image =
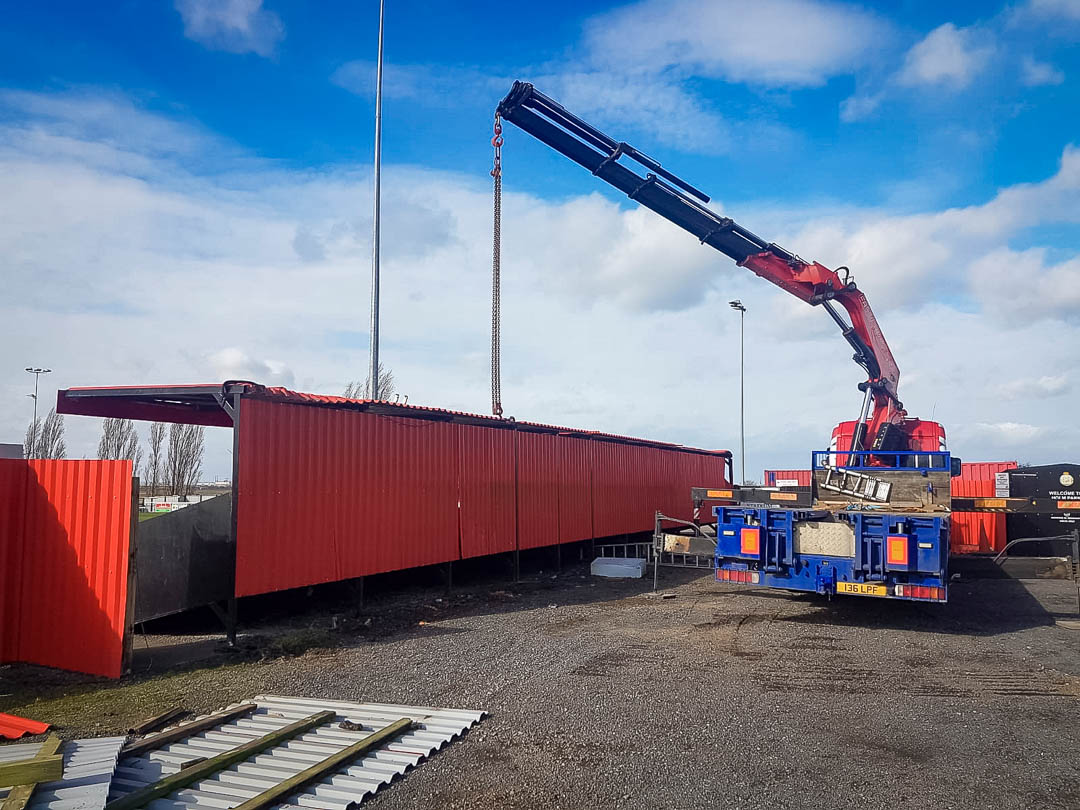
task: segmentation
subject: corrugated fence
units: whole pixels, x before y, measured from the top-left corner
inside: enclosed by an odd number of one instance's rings
[[[122,674],[128,605],[128,573],[132,512],[132,461],[0,460],[0,662],[19,661],[113,677]]]
[[[244,397],[240,402],[237,496],[236,595],[245,596],[483,555],[650,530],[657,510],[686,519],[691,517],[690,487],[726,484],[725,455],[517,429],[497,428]]]

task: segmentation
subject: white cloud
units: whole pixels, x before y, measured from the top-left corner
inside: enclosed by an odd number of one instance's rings
[[[175,6],[183,21],[185,36],[209,48],[234,53],[253,53],[266,57],[272,56],[278,44],[285,36],[285,28],[280,18],[276,13],[263,8],[263,0],[175,0]]]
[[[1040,247],[1022,251],[1000,248],[979,258],[971,264],[969,272],[971,286],[986,309],[995,314],[1005,323],[1023,322],[1032,318],[1053,317],[1080,322],[1080,256],[1056,263],[1047,261],[1047,252]]]
[[[898,76],[899,84],[907,86],[930,85],[946,86],[958,90],[966,88],[976,76],[988,63],[994,48],[972,29],[957,28],[953,23],[945,23],[932,31],[908,51],[902,68]]]
[[[369,232],[370,182],[367,170],[344,165],[317,172],[273,168],[245,156],[226,174],[193,173],[170,155],[200,136],[197,129],[157,116],[158,143],[95,129],[93,107],[71,106],[61,116],[46,98],[24,104],[21,125],[1,124],[0,242],[8,363],[0,372],[0,435],[19,440],[29,416],[25,364],[49,365],[49,386],[169,383],[244,377],[333,394],[366,368]],[[826,445],[832,424],[858,410],[860,374],[824,312],[800,304],[642,208],[626,210],[595,194],[554,203],[507,191],[503,211],[504,400],[515,417],[718,447],[737,440],[738,409],[730,381],[738,379],[737,324],[725,301],[738,296],[747,304],[749,468],[805,465],[809,449]],[[1026,256],[994,298],[971,277],[1029,226],[1080,218],[1080,150],[1066,150],[1058,173],[1042,182],[1012,186],[981,206],[908,216],[856,209],[739,210],[738,218],[806,257],[852,266],[873,303],[905,376],[900,390],[912,413],[945,422],[957,452],[972,461],[1023,449],[1026,460],[1054,460],[1073,420],[1066,398],[1018,389],[1013,399],[1002,397],[1000,375],[971,357],[989,357],[998,368],[1020,368],[1033,380],[1076,374],[1080,328],[1063,307],[1022,299],[1029,315],[1006,323],[997,306],[1062,263],[1055,285],[1072,283],[1070,259]],[[488,404],[491,199],[486,172],[473,178],[388,164],[384,177],[382,354],[412,402],[483,412]],[[68,426],[73,454],[93,453],[99,430],[96,420],[70,418]],[[227,435],[210,439],[207,476],[228,473]],[[1016,432],[968,429],[976,423],[1041,426],[1019,445],[1003,443]],[[792,421],[790,399],[773,395],[777,377],[800,395],[799,417]],[[64,152],[40,150],[40,139],[60,137],[70,145]]]
[[[731,151],[733,134],[727,122],[701,99],[667,77],[648,74],[623,74],[588,71],[568,71],[536,78],[536,85],[571,110],[579,111],[603,127],[632,127],[662,144],[686,151],[717,154]]]
[[[883,91],[864,95],[856,94],[841,102],[840,115],[841,120],[849,123],[867,118],[879,108],[885,96]]]
[[[1047,19],[1061,18],[1067,20],[1080,21],[1080,0],[1029,0],[1020,10],[1036,17]]]
[[[976,422],[974,428],[976,432],[987,434],[992,438],[1004,443],[1012,445],[1020,445],[1031,441],[1046,433],[1046,428],[1025,423],[1011,422],[1000,422],[996,423]]]
[[[586,42],[596,63],[631,73],[672,71],[679,75],[691,75],[769,86],[818,86],[832,76],[848,74],[861,65],[891,35],[888,24],[858,7],[814,0],[759,0],[750,4],[739,0],[645,0],[596,16],[586,25]]]
[[[1064,82],[1065,77],[1063,72],[1050,64],[1037,61],[1028,55],[1021,60],[1021,72],[1022,82],[1027,86],[1058,85]]]
[[[1080,279],[1076,258],[1055,264],[1046,262],[1046,253],[1037,249],[1016,253],[1007,248],[1009,240],[1038,224],[1080,224],[1080,149],[1069,147],[1064,150],[1058,172],[1042,182],[1007,187],[986,203],[930,213],[899,215],[870,210],[817,211],[799,216],[807,224],[799,226],[792,211],[788,232],[778,235],[777,241],[805,256],[813,256],[829,266],[850,265],[861,285],[871,290],[876,309],[907,308],[943,295],[977,300],[1004,325],[1026,319],[1071,318],[1079,311]]]
[[[757,118],[743,118],[733,127],[694,83],[702,79],[744,83],[762,88],[819,86],[834,76],[852,74],[893,37],[889,23],[855,6],[816,0],[758,0],[752,4],[731,0],[645,0],[591,17],[586,23],[583,41],[571,58],[559,58],[540,65],[518,67],[517,74],[603,127],[617,127],[684,151],[708,154],[778,150],[789,147],[796,137],[787,127]],[[508,89],[511,79],[468,67],[387,64],[383,92],[389,97],[418,100],[430,106],[481,102],[489,107]],[[335,84],[369,99],[374,94],[375,70],[372,62],[359,59],[342,65],[330,77]]]
[[[274,360],[261,360],[250,357],[244,350],[237,347],[227,347],[210,353],[207,358],[208,364],[213,371],[215,380],[252,380],[266,385],[292,387],[295,381],[294,373],[282,362]]]
[[[509,88],[512,79],[473,67],[456,67],[443,65],[384,63],[383,86],[384,97],[411,100],[422,100],[427,105],[451,107],[460,106],[462,94],[488,96],[496,99]],[[340,65],[331,76],[331,82],[364,98],[374,99],[376,87],[376,62],[368,60],[353,60]],[[494,108],[494,101],[485,103]]]
[[[1065,374],[1043,376],[1038,378],[1020,378],[1009,380],[1001,384],[999,388],[1000,394],[1008,399],[1042,398],[1059,396],[1069,392],[1072,386],[1070,378]]]

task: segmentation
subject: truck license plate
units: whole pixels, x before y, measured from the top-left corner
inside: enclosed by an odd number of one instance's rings
[[[837,593],[842,593],[871,596],[880,597],[885,597],[889,594],[886,585],[850,582],[837,582]]]

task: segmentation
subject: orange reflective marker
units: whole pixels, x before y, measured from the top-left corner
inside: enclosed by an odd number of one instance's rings
[[[909,541],[907,536],[887,536],[887,551],[886,553],[887,563],[891,565],[908,565],[909,560],[908,555]]]
[[[749,555],[758,556],[760,553],[760,528],[756,527],[749,528],[743,527],[740,533],[740,550],[742,555]]]

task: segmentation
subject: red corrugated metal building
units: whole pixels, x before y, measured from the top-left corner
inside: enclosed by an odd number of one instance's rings
[[[953,512],[951,516],[950,546],[952,554],[985,553],[995,553],[1001,551],[1007,542],[1006,529],[1006,518],[1005,514]],[[995,473],[1017,468],[1016,461],[996,462],[962,463],[962,475],[952,479],[951,491],[952,497],[994,497]]]
[[[128,622],[129,557],[132,521],[132,461],[0,460],[0,661],[18,661],[114,677],[121,675]]]
[[[58,412],[234,427],[233,480],[237,596],[245,596],[490,554],[651,530],[656,510],[688,520],[691,516],[690,488],[730,485],[730,453],[430,408],[299,393],[242,382],[218,385],[76,389],[58,392]]]

